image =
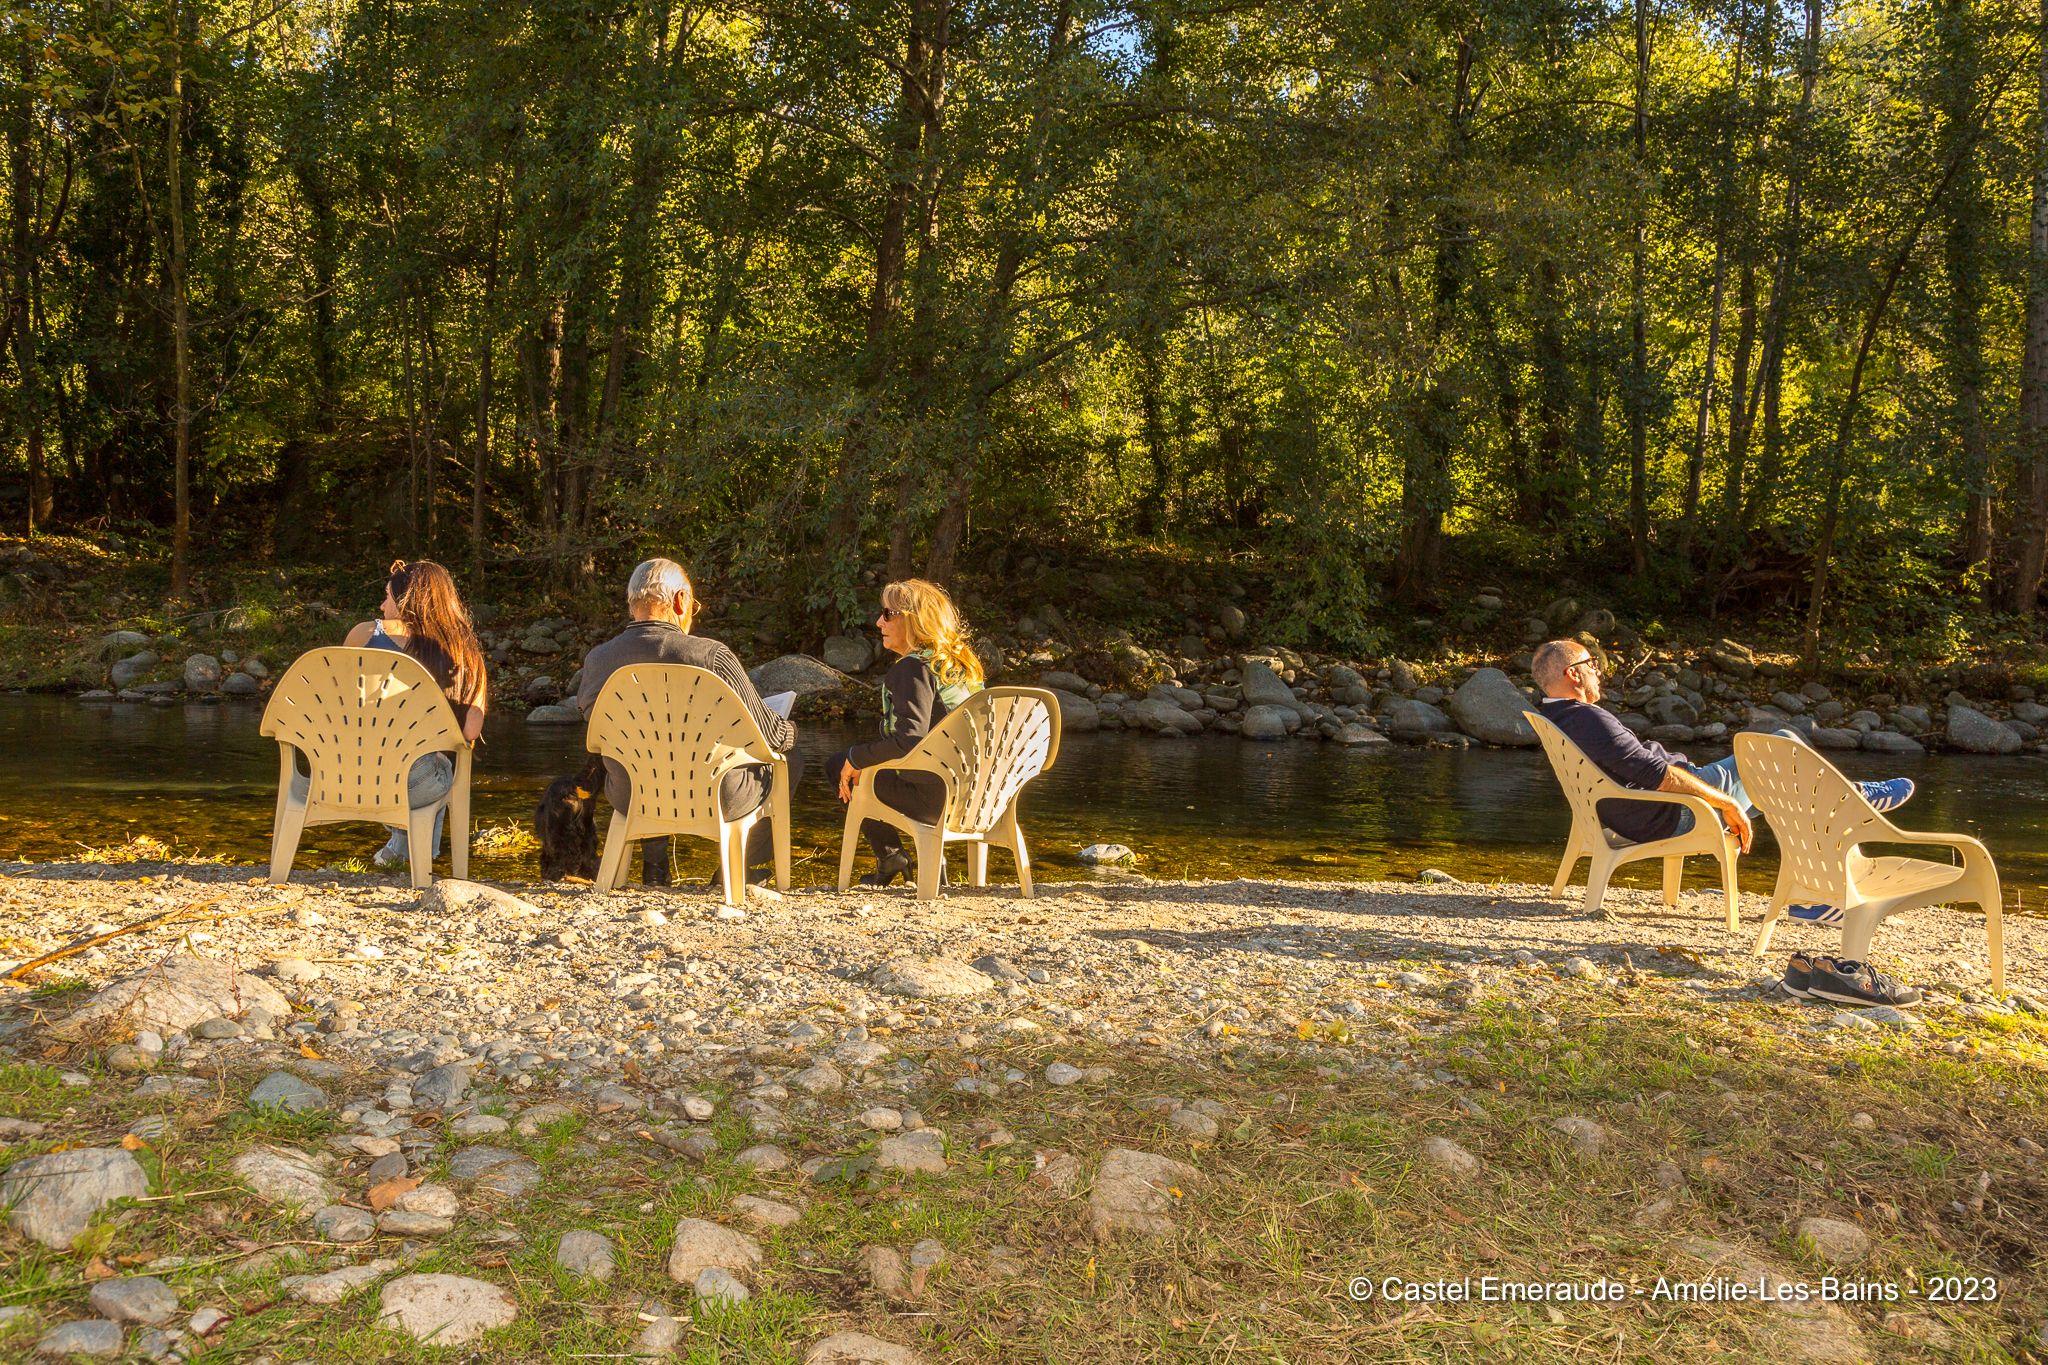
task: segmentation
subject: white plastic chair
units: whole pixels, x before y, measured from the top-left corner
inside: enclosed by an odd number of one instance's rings
[[[1689,794],[1637,791],[1612,780],[1544,715],[1525,713],[1542,744],[1572,809],[1572,827],[1551,894],[1561,898],[1580,857],[1590,858],[1585,908],[1588,915],[1599,913],[1612,872],[1627,863],[1658,858],[1663,862],[1662,903],[1676,907],[1686,856],[1711,855],[1720,864],[1729,931],[1739,931],[1737,844],[1707,800]],[[1632,843],[1600,826],[1597,804],[1610,798],[1676,804],[1694,813],[1693,827],[1683,834],[1647,843]]]
[[[1903,831],[1872,807],[1859,788],[1814,749],[1773,734],[1739,733],[1733,740],[1744,787],[1771,825],[1780,848],[1780,867],[1770,906],[1755,945],[1757,955],[1766,952],[1777,923],[1791,904],[1821,904],[1843,909],[1843,955],[1851,960],[1866,960],[1875,931],[1889,916],[1930,905],[1972,902],[1985,912],[1993,992],[2004,992],[2001,888],[1994,862],[1982,842],[1962,834]],[[1869,857],[1860,852],[1863,843],[1926,845],[1954,849],[1962,855],[1960,865],[1901,856]]]
[[[1017,817],[1017,800],[1024,785],[1055,762],[1061,732],[1058,700],[1045,688],[997,685],[973,694],[956,707],[904,758],[863,768],[847,807],[837,888],[849,888],[863,820],[883,820],[908,834],[915,850],[918,900],[937,899],[946,843],[967,842],[971,884],[986,886],[988,848],[1008,848],[1015,860],[1022,897],[1034,895],[1028,851]],[[889,771],[936,774],[945,784],[945,802],[938,824],[921,824],[875,796],[875,775]]]
[[[434,814],[446,807],[453,876],[467,878],[472,751],[445,693],[417,659],[389,649],[335,647],[312,650],[294,662],[275,686],[261,722],[261,734],[279,741],[281,765],[271,853],[271,881],[286,882],[305,826],[363,820],[407,828],[412,886],[423,889],[432,878],[431,837]],[[415,761],[431,753],[453,753],[455,779],[447,796],[416,809],[408,804],[408,777]],[[303,755],[309,772],[300,778],[296,766]]]
[[[718,847],[727,905],[740,905],[744,897],[745,846],[748,834],[763,818],[772,820],[776,888],[787,891],[790,878],[790,794],[787,758],[774,750],[733,687],[708,670],[677,663],[622,666],[608,678],[588,718],[586,748],[620,763],[631,781],[629,809],[611,813],[596,887],[610,889],[623,883],[632,841],[680,834],[709,839]],[[723,816],[719,800],[720,779],[735,767],[766,764],[774,769],[772,789],[763,806],[733,820]]]

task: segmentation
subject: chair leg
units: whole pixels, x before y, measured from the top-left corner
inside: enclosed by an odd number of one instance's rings
[[[718,841],[724,904],[734,907],[742,906],[745,898],[745,873],[744,842],[751,825],[750,821],[720,823]]]
[[[791,798],[788,766],[787,762],[777,765],[773,802],[772,827],[771,831],[774,860],[775,886],[780,893],[790,890],[791,868]]]
[[[849,804],[843,830],[837,889],[842,893],[851,887],[855,857],[861,834],[861,825],[866,806],[863,793],[858,788]]]
[[[628,820],[624,814],[614,810],[608,822],[605,845],[595,886],[599,891],[616,889],[624,883],[629,855]]]
[[[431,842],[434,819],[440,802],[428,806],[411,809],[408,813],[409,868],[411,883],[414,889],[423,889],[431,883],[434,860]]]
[[[2002,909],[1994,892],[1994,899],[1979,904],[1986,914],[1986,929],[1991,971],[1991,987],[1994,995],[2003,996],[2005,992],[2005,969],[2002,924]]]
[[[985,840],[970,843],[967,848],[969,879],[972,886],[979,888],[986,887],[989,845]]]
[[[1028,899],[1035,895],[1031,872],[1030,860],[1024,836],[1013,815],[1010,823],[1011,845],[1017,868],[1021,897]]]
[[[1843,925],[1843,956],[1854,961],[1867,961],[1875,934],[1886,916],[1881,906],[1863,906],[1849,910]]]
[[[453,878],[466,881],[469,875],[470,833],[470,762],[468,753],[458,754],[455,782],[448,800],[447,832],[450,843],[450,861]]]
[[[1615,865],[1610,855],[1605,857],[1600,851],[1594,851],[1591,856],[1584,910],[1589,917],[1601,915],[1606,889]]]
[[[1788,901],[1781,895],[1774,894],[1772,902],[1766,913],[1753,949],[1753,955],[1761,956],[1767,952],[1777,922],[1784,917]]]
[[[275,819],[271,856],[270,881],[278,883],[288,882],[297,846],[303,832],[307,811],[305,803],[291,801],[287,795],[281,794]]]
[[[1681,855],[1662,859],[1662,896],[1663,904],[1668,907],[1675,907],[1678,903],[1682,880],[1684,859]]]
[[[1728,919],[1728,928],[1731,933],[1738,933],[1740,928],[1739,891],[1736,856],[1733,847],[1725,837],[1717,857],[1720,867]]]
[[[1576,843],[1569,843],[1566,849],[1551,888],[1551,897],[1555,899],[1562,898],[1580,858],[1587,856]]]
[[[914,835],[916,866],[917,900],[930,903],[938,898],[940,881],[944,866],[944,844],[942,836],[936,827],[920,827]]]

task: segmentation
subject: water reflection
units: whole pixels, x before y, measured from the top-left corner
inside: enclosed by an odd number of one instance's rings
[[[1159,740],[1121,735],[1077,735],[1064,739],[1059,764],[1028,792],[1024,814],[1036,866],[1051,878],[1079,873],[1078,849],[1092,842],[1126,843],[1154,876],[1407,877],[1434,865],[1465,879],[1549,881],[1569,820],[1546,764],[1536,751],[1353,750],[1305,742],[1258,744],[1219,738]],[[0,778],[10,796],[0,807],[0,855],[48,860],[147,834],[186,850],[254,863],[266,859],[277,772],[277,746],[259,736],[257,706],[88,704],[57,697],[0,697]],[[1899,818],[1907,827],[1965,831],[1985,840],[2025,907],[2039,907],[2048,883],[2048,852],[2038,831],[2048,810],[2047,767],[2038,758],[1897,758],[1855,753],[1830,756],[1855,778],[1907,774],[1921,790]],[[580,765],[580,729],[530,726],[508,714],[491,718],[476,764],[473,804],[478,825],[526,825],[545,782]],[[794,805],[800,882],[824,882],[835,872],[842,811],[817,775],[850,734],[843,726],[805,725],[800,741],[813,777]],[[339,825],[308,829],[299,863],[309,866],[367,854],[380,840],[367,827]],[[534,855],[476,857],[476,874],[520,881],[536,875]],[[1768,833],[1760,833],[1757,851],[1743,863],[1746,888],[1767,891],[1776,864]],[[681,876],[709,876],[710,846],[684,841]],[[1623,885],[1654,886],[1655,865],[1625,872]],[[1708,885],[1711,864],[1697,860],[1688,884]],[[1006,880],[1012,873],[999,853],[991,872]]]

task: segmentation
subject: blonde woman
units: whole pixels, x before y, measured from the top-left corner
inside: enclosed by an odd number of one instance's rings
[[[827,766],[842,803],[849,800],[864,768],[904,757],[959,703],[983,686],[984,669],[968,643],[960,615],[946,591],[929,581],[914,579],[887,584],[875,623],[886,649],[900,657],[883,679],[883,734],[835,756]],[[936,774],[889,771],[876,775],[875,793],[884,803],[920,822],[935,822],[943,810],[944,786]],[[862,830],[876,856],[875,870],[860,881],[865,886],[886,886],[912,871],[912,859],[903,847],[900,831],[883,820],[865,820]]]

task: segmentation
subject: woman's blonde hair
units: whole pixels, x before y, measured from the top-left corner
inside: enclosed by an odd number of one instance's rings
[[[950,596],[939,585],[920,578],[889,583],[882,592],[882,606],[901,613],[907,625],[907,641],[913,649],[930,649],[934,670],[942,685],[962,684],[978,688],[984,681],[984,668],[969,644],[962,619]]]

